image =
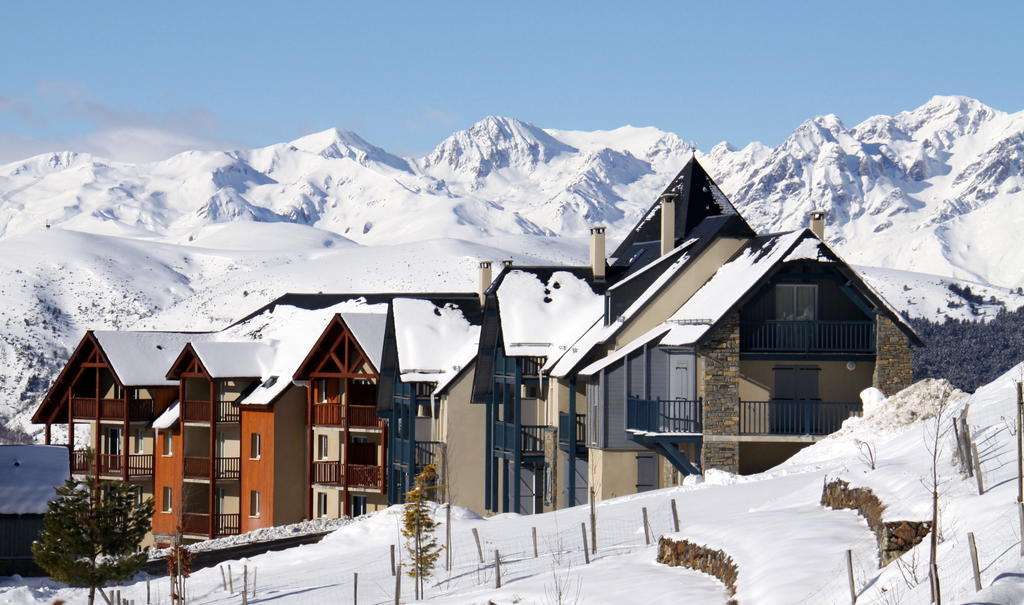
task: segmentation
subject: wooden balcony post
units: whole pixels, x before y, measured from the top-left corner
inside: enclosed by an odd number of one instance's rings
[[[126,482],[129,480],[129,443],[130,439],[129,406],[129,396],[128,389],[122,385],[123,393],[122,401],[123,405],[123,437],[121,441],[122,455],[122,480]]]
[[[344,416],[343,444],[341,455],[338,459],[342,469],[346,467],[349,461],[350,448],[351,402],[350,378],[343,378],[344,393],[339,393],[339,399],[344,398],[342,411]],[[346,472],[346,476],[343,480],[343,504],[342,509],[344,515],[350,516],[350,497],[348,483],[348,477]],[[347,361],[348,349],[346,346],[346,359]],[[343,455],[344,459],[340,459]]]
[[[209,520],[209,536],[212,538],[216,536],[217,501],[216,500],[216,477],[217,473],[216,465],[217,461],[216,442],[217,435],[216,430],[217,421],[215,405],[215,398],[214,379],[209,379],[209,405],[211,412],[209,429],[210,437],[210,448],[209,452],[210,460],[210,471],[208,500]]]

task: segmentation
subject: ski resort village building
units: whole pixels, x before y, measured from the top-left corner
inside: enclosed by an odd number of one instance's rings
[[[89,331],[69,359],[34,414],[50,443],[52,424],[67,424],[72,436],[72,472],[132,482],[155,503],[153,539],[164,544],[178,530],[192,540],[313,518],[359,515],[402,501],[416,474],[431,464],[437,473],[435,497],[482,512],[540,512],[679,483],[683,476],[714,468],[746,474],[771,468],[860,412],[859,392],[872,385],[891,395],[911,382],[911,347],[922,343],[901,317],[824,243],[825,214],[812,212],[808,230],[756,234],[699,164],[692,158],[608,257],[603,227],[591,229],[590,263],[580,266],[517,266],[505,260],[494,275],[490,261],[480,262],[478,292],[448,293],[288,294],[218,333]]]

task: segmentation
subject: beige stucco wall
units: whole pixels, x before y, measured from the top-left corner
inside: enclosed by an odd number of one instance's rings
[[[860,402],[860,391],[871,386],[874,363],[867,361],[857,361],[854,371],[848,370],[844,361],[813,362],[815,361],[794,363],[779,361],[761,361],[741,360],[740,366],[741,375],[758,382],[770,388],[774,386],[774,376],[773,369],[778,366],[820,366],[819,385],[820,399],[824,401],[841,402]],[[749,398],[743,395],[743,383],[741,379],[741,399],[748,401],[762,401],[771,398],[771,393],[765,399]]]
[[[217,437],[219,448],[218,455],[222,457],[239,457],[241,449],[240,440],[240,424],[224,424],[217,427]]]
[[[291,385],[274,405],[275,425],[274,450],[274,524],[278,525],[297,522],[305,518],[306,490],[306,449],[305,436],[306,388]]]
[[[225,481],[217,484],[218,496],[221,496],[220,491],[223,488],[223,495],[218,501],[219,512],[223,514],[236,514],[240,513],[240,502],[239,483]]]
[[[445,443],[444,480],[447,490],[448,502],[468,508],[479,514],[484,514],[485,466],[486,462],[485,441],[486,405],[470,403],[473,372],[471,368],[455,380],[442,400],[440,418],[435,421],[433,429],[434,438]]]
[[[770,386],[753,379],[741,373],[739,385],[739,396],[742,401],[765,401],[771,398]],[[741,362],[741,372],[743,367]]]
[[[335,487],[319,486],[313,488],[313,518],[341,518],[344,509],[343,502],[345,492],[343,488]],[[367,497],[367,513],[387,509],[386,495],[358,490],[349,490],[349,497],[356,495]],[[327,510],[325,515],[317,516],[318,501],[320,492],[327,495]]]
[[[660,324],[670,316],[704,284],[747,240],[730,238],[719,238],[694,260],[690,264],[681,274],[676,276],[660,294],[652,299],[648,304],[629,321],[625,327],[614,339],[614,348],[618,349]]]
[[[592,489],[597,501],[635,493],[636,492],[637,472],[636,452],[618,452],[606,450],[590,449],[589,456],[589,485]]]

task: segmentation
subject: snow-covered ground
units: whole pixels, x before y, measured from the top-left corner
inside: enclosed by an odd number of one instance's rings
[[[925,381],[887,400],[869,401],[865,418],[849,420],[840,432],[806,449],[782,465],[763,474],[743,478],[711,471],[705,481],[605,501],[597,505],[598,550],[589,565],[583,560],[581,523],[588,523],[589,509],[583,506],[535,516],[499,515],[484,520],[458,507],[452,511],[452,570],[440,569],[427,585],[426,600],[441,603],[649,603],[672,602],[723,603],[728,599],[724,586],[712,577],[655,563],[657,537],[674,533],[670,502],[676,501],[681,519],[680,537],[727,552],[739,567],[736,597],[740,603],[849,603],[844,552],[851,549],[858,603],[929,603],[927,540],[884,569],[877,568],[877,543],[865,520],[852,511],[826,509],[819,505],[823,483],[830,477],[872,489],[886,504],[884,520],[926,520],[930,509],[929,477],[937,407],[948,387],[939,381]],[[1024,578],[1016,504],[1015,381],[1024,377],[1023,364],[970,396],[951,391],[941,421],[938,462],[941,498],[938,564],[944,602],[1021,603],[1024,599]],[[340,527],[321,542],[231,562],[236,593],[243,565],[256,580],[256,596],[250,603],[350,603],[356,572],[360,603],[392,603],[395,582],[390,569],[389,545],[400,544],[397,506]],[[0,583],[0,603],[24,605],[62,600],[82,604],[85,592],[40,580],[9,578]],[[985,493],[978,495],[977,484],[958,470],[949,423],[964,407],[981,459]],[[238,603],[239,597],[223,589],[220,569],[196,571],[188,583],[192,603]],[[984,591],[975,595],[966,533],[976,534]],[[121,587],[124,598],[145,599],[144,581]],[[166,579],[153,583],[153,602],[167,602]],[[641,519],[646,507],[653,532],[652,545],[647,545]],[[501,559],[502,588],[495,588],[494,551]],[[480,532],[484,562],[480,563],[472,530]],[[412,581],[403,580],[402,601],[411,601]],[[869,467],[864,443],[876,452],[876,469]],[[537,528],[538,557],[533,554],[532,528]],[[444,522],[444,507],[436,508],[436,517]]]

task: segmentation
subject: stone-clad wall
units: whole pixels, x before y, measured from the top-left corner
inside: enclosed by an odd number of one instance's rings
[[[876,320],[876,360],[872,382],[875,387],[880,389],[885,395],[890,396],[911,384],[913,375],[913,355],[908,338],[892,320],[879,313]]]
[[[698,351],[703,360],[703,430],[705,435],[739,435],[739,351],[740,347],[739,314],[734,313],[712,332]],[[701,454],[702,469],[716,468],[738,473],[739,446],[736,442],[704,441]]]
[[[717,578],[725,585],[730,596],[734,596],[736,592],[736,583],[738,579],[738,567],[729,555],[721,550],[714,549],[682,539],[676,539],[662,536],[659,541],[657,561],[665,565],[690,568],[710,575]],[[736,605],[736,599],[730,599],[727,603],[731,605]]]

